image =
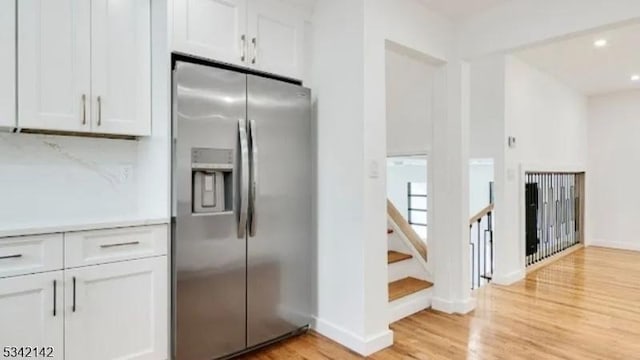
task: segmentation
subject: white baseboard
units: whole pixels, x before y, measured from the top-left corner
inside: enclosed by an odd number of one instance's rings
[[[376,352],[393,345],[393,333],[390,329],[365,339],[343,328],[328,321],[315,317],[314,318],[314,330],[326,337],[364,356],[368,356]]]
[[[476,300],[473,298],[469,298],[465,300],[458,300],[454,301],[434,297],[432,300],[432,309],[449,314],[466,314],[474,310],[476,306]]]
[[[588,243],[588,246],[600,247],[616,249],[636,251],[640,251],[640,243],[615,242],[602,240],[596,240],[594,239]]]
[[[389,304],[389,322],[392,323],[428,308],[431,306],[431,297],[432,289],[425,289],[410,295],[391,302]]]
[[[505,274],[497,274],[499,273],[494,274],[492,279],[492,283],[499,285],[507,286],[524,279],[526,275],[526,271],[523,269],[511,273]]]

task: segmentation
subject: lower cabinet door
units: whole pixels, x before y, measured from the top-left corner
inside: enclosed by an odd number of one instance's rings
[[[90,360],[134,359],[162,360],[168,357],[168,310],[167,276],[168,270],[166,256],[153,258],[85,267],[65,271],[65,342],[66,360]]]
[[[64,316],[63,305],[63,275],[62,271],[51,272],[0,279],[0,358],[45,358],[64,359],[63,338],[63,320]]]

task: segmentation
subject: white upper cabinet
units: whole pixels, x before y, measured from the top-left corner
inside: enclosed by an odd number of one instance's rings
[[[93,106],[92,127],[95,132],[108,134],[147,135],[151,133],[151,87],[150,0],[127,1],[119,0],[92,0],[91,18],[92,30],[92,80]]]
[[[125,359],[151,360],[168,359],[168,322],[167,263],[164,257],[153,258],[65,270],[65,360],[102,360]]]
[[[303,73],[304,45],[304,24],[306,17],[305,13],[278,0],[173,0],[173,50],[178,52],[232,64],[287,77],[300,79]]]
[[[18,122],[19,128],[142,136],[151,134],[151,47],[150,0],[125,1],[121,0],[19,0],[18,5]]]
[[[251,65],[258,70],[294,78],[301,78],[303,71],[304,27],[304,19],[296,11],[276,0],[250,0],[248,20],[250,48],[249,52]]]
[[[15,0],[0,0],[0,127],[14,127],[16,119],[15,108],[16,104],[15,71],[15,27],[16,23],[15,14]]]
[[[90,16],[91,2],[87,0],[19,0],[18,5],[18,66],[19,72],[18,97],[19,101],[18,112],[19,126],[25,128],[85,132],[90,130],[90,110],[91,80],[90,64],[91,36]]]
[[[199,56],[237,65],[246,65],[246,22],[247,0],[174,0],[173,33],[173,47],[175,51]]]
[[[64,359],[63,336],[64,313],[63,308],[63,271],[57,271],[38,274],[0,279],[0,339],[2,346],[31,347],[45,347],[45,352],[36,354],[32,353],[28,357],[25,353],[23,358],[35,358]],[[20,355],[15,358],[22,358]]]

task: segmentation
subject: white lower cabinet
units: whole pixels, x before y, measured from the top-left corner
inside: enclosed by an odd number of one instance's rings
[[[107,360],[116,359],[159,360],[168,358],[168,325],[167,266],[165,257],[152,258],[73,269],[65,271],[65,360]]]
[[[12,277],[0,279],[0,356],[9,358],[13,356],[12,352],[22,351],[22,355],[15,356],[15,358],[47,357],[41,355],[40,350],[44,350],[46,355],[51,355],[51,359],[63,359],[64,355],[63,340],[64,319],[63,302],[63,270],[44,273]],[[34,347],[38,354],[33,353]]]
[[[167,246],[168,230],[166,225],[144,226],[32,236],[0,238],[0,358],[47,358],[73,360],[167,360],[169,352],[169,307]],[[63,265],[63,252],[68,255]]]

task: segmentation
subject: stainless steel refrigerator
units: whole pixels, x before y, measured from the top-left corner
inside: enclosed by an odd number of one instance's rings
[[[172,241],[173,293],[173,353],[176,360],[204,360],[228,357],[294,334],[305,329],[310,322],[311,304],[311,257],[312,251],[310,125],[310,90],[295,84],[217,67],[175,60],[173,79],[173,237]]]

